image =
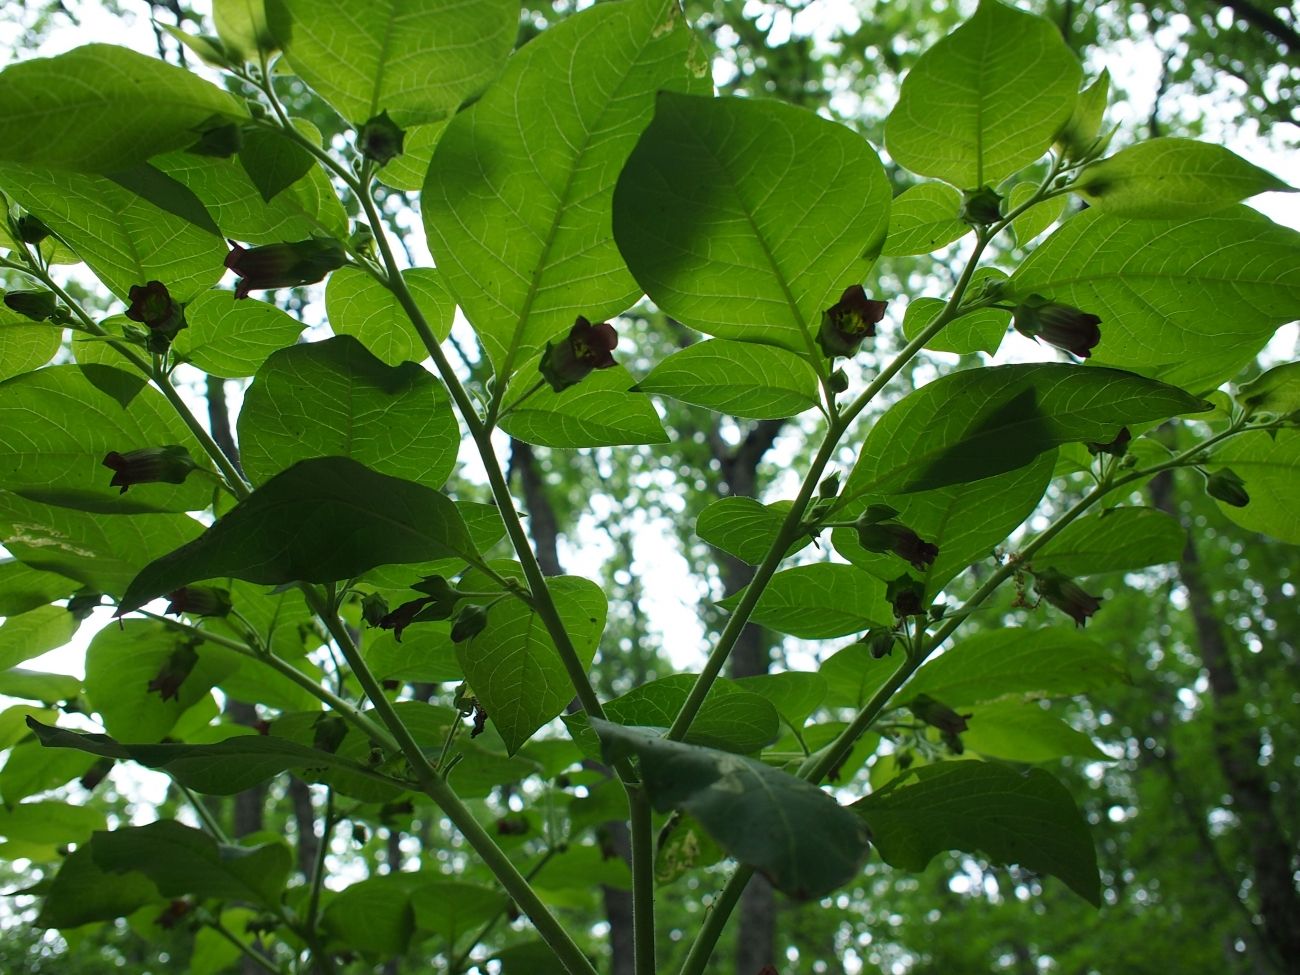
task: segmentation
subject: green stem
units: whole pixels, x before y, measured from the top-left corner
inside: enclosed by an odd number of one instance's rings
[[[326,873],[326,864],[332,832],[335,824],[335,813],[333,788],[327,790],[326,804],[321,835],[310,881],[310,891],[304,924],[310,931],[315,929],[319,911],[319,903]]]
[[[754,871],[752,867],[742,864],[737,867],[708,911],[680,971],[680,975],[703,975],[713,950]]]
[[[224,829],[212,812],[193,791],[174,778],[173,782],[194,810],[204,830],[210,834],[218,843],[229,844],[230,840]]]
[[[464,970],[475,947],[483,943],[503,917],[507,916],[509,904],[489,919],[469,943],[464,951],[455,957],[450,963],[448,975],[457,975]],[[541,870],[563,847],[551,847],[546,850],[525,876],[526,881],[532,881]]]
[[[283,969],[254,948],[231,933],[218,919],[214,918],[206,922],[208,926],[238,949],[241,953],[267,972],[273,975],[284,975]]]
[[[656,969],[654,846],[652,811],[649,798],[644,788],[637,786],[628,788],[632,858],[634,957],[634,975],[655,975]]]

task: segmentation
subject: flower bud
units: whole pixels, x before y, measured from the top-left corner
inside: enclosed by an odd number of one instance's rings
[[[1013,324],[1015,329],[1027,337],[1039,339],[1081,358],[1089,358],[1092,350],[1100,341],[1099,317],[1068,305],[1053,302],[1037,294],[1031,294],[1013,312]]]
[[[50,235],[51,231],[38,217],[30,213],[25,213],[17,220],[17,232],[20,239],[27,244],[38,244]]]
[[[908,708],[917,719],[945,734],[956,735],[966,731],[971,714],[962,715],[941,702],[925,694],[919,694],[908,704]]]
[[[887,583],[886,597],[892,606],[896,617],[903,618],[909,616],[924,615],[924,584],[905,574]]]
[[[130,305],[125,313],[130,320],[143,324],[149,329],[148,346],[151,352],[165,353],[179,331],[187,327],[183,306],[172,299],[168,290],[162,282],[154,280],[142,285],[132,286],[129,290]]]
[[[1121,427],[1118,433],[1114,439],[1105,443],[1089,442],[1084,445],[1092,455],[1105,454],[1117,457],[1123,457],[1127,452],[1128,446],[1132,438],[1131,433],[1127,427]]]
[[[458,615],[452,628],[450,636],[452,641],[456,643],[467,641],[482,632],[486,627],[488,620],[487,612],[482,606],[470,605],[463,608]]]
[[[243,146],[243,134],[239,124],[228,121],[219,115],[215,115],[196,128],[198,139],[185,150],[190,153],[202,156],[221,158],[228,158],[236,154]]]
[[[190,473],[199,468],[182,445],[167,445],[130,451],[124,454],[114,451],[105,456],[101,465],[115,471],[109,486],[119,486],[123,495],[131,485],[147,483],[165,483],[182,484]]]
[[[873,659],[881,659],[891,654],[896,641],[896,634],[893,629],[886,627],[878,627],[870,630],[856,642],[867,646]]]
[[[246,248],[232,241],[230,251],[225,260],[225,266],[239,276],[235,292],[235,298],[246,298],[252,290],[270,290],[316,283],[346,262],[346,254],[340,242],[330,238],[311,238],[307,240]]]
[[[1057,570],[1046,569],[1033,572],[1036,589],[1040,597],[1072,618],[1078,627],[1084,626],[1089,618],[1100,608],[1101,598],[1088,593],[1072,579]]]
[[[611,367],[616,364],[611,354],[618,344],[617,332],[607,321],[594,324],[579,315],[567,336],[561,340],[548,342],[542,354],[539,370],[542,376],[555,392],[560,392],[578,383],[592,371]]]
[[[886,505],[870,505],[856,521],[859,545],[871,553],[892,553],[906,560],[915,568],[921,571],[927,570],[939,553],[938,546],[921,539],[915,532],[893,519],[898,511]]]
[[[843,292],[839,301],[823,312],[820,328],[817,337],[818,344],[828,357],[850,356],[856,353],[864,340],[876,334],[875,325],[883,319],[888,302],[868,298],[862,285],[852,285]]]
[[[840,485],[840,476],[839,472],[834,472],[821,481],[818,487],[818,497],[822,499],[833,499],[838,496]]]
[[[837,368],[831,373],[829,383],[833,392],[838,393],[843,393],[848,389],[849,383],[848,376],[842,368]]]
[[[11,310],[33,321],[54,321],[58,316],[58,304],[56,296],[51,291],[10,291],[4,294],[3,304]]]
[[[1235,472],[1228,468],[1223,468],[1206,476],[1205,490],[1209,496],[1231,506],[1238,507],[1246,507],[1250,501],[1250,497],[1245,488],[1245,483]]]
[[[383,166],[394,158],[402,154],[405,132],[394,123],[385,110],[363,124],[358,132],[357,145],[364,158],[371,160],[379,166]]]
[[[380,627],[384,618],[389,614],[390,610],[387,600],[380,593],[372,592],[363,596],[361,603],[362,620],[370,627]]]
[[[165,613],[179,615],[183,613],[195,616],[208,617],[224,617],[232,611],[232,603],[230,591],[223,588],[204,586],[186,586],[167,594],[169,604]]]
[[[977,190],[964,192],[959,218],[970,225],[986,225],[994,223],[1002,218],[1001,210],[1002,198],[992,187],[986,185]]]
[[[179,689],[198,662],[198,655],[191,643],[180,643],[170,654],[156,675],[147,685],[147,692],[158,692],[164,701],[179,698]]]

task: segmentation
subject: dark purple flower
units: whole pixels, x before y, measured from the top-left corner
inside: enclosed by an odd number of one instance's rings
[[[224,617],[232,611],[232,603],[230,591],[223,588],[204,586],[186,586],[167,594],[169,602],[166,613],[179,615],[183,613],[195,616],[208,617]]]
[[[179,689],[198,663],[198,655],[191,643],[182,643],[177,646],[168,657],[154,678],[147,684],[148,692],[158,692],[164,701],[179,698]]]
[[[887,583],[886,597],[892,606],[897,617],[917,616],[925,614],[924,599],[924,585],[919,581],[905,574]]]
[[[938,547],[932,543],[922,540],[914,531],[893,519],[898,511],[886,505],[870,505],[856,521],[859,542],[866,551],[877,553],[892,553],[902,558],[920,571],[927,570],[939,553]]]
[[[967,721],[974,715],[968,714],[962,715],[943,703],[925,694],[918,694],[907,707],[917,719],[948,734],[960,734],[968,729]]]
[[[182,445],[166,445],[159,447],[152,447],[121,453],[114,451],[105,456],[101,465],[115,471],[109,486],[119,486],[123,495],[130,486],[146,483],[183,483],[191,472],[199,468]]]
[[[125,313],[128,318],[149,328],[149,351],[161,353],[166,352],[176,335],[187,326],[183,306],[172,299],[168,290],[161,281],[152,280],[143,285],[134,285],[129,290],[130,305]]]
[[[863,287],[855,284],[844,290],[839,301],[823,312],[821,324],[817,337],[818,344],[828,357],[855,355],[863,340],[876,334],[875,325],[883,319],[888,302],[868,298]]]
[[[321,280],[332,271],[346,263],[346,253],[338,241],[328,238],[312,238],[307,240],[248,248],[231,241],[231,250],[225,260],[225,266],[240,276],[235,293],[235,298],[245,298],[254,290],[267,290],[311,284]]]
[[[564,339],[548,343],[542,354],[539,370],[542,376],[555,392],[560,392],[579,382],[595,369],[609,368],[616,364],[611,354],[618,344],[617,332],[609,322],[592,323],[580,315]]]
[[[1056,570],[1046,569],[1034,571],[1035,587],[1039,595],[1049,603],[1072,618],[1078,627],[1084,626],[1089,618],[1098,610],[1102,601],[1100,597],[1089,594],[1071,578]]]
[[[1071,306],[1051,301],[1038,294],[1031,294],[1014,310],[1013,326],[1023,335],[1041,340],[1081,358],[1089,358],[1092,350],[1101,340],[1100,317]]]

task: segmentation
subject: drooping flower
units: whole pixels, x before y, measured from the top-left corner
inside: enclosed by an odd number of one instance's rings
[[[618,344],[617,332],[609,322],[592,323],[582,316],[578,316],[567,336],[560,340],[548,342],[542,354],[539,370],[542,376],[554,391],[558,393],[578,383],[594,370],[612,367],[616,364],[611,354]]]
[[[346,253],[339,242],[330,238],[311,238],[306,240],[247,248],[231,241],[231,249],[225,260],[225,266],[239,275],[235,293],[235,298],[246,298],[252,290],[270,290],[316,283],[346,262]]]
[[[1123,457],[1127,452],[1128,446],[1132,439],[1130,430],[1125,426],[1120,428],[1119,432],[1113,440],[1104,443],[1094,442],[1085,443],[1087,450],[1094,456],[1102,453],[1117,457]]]
[[[886,598],[893,608],[895,615],[900,618],[922,615],[926,612],[924,605],[924,584],[909,575],[905,574],[887,583]]]
[[[182,445],[166,445],[140,449],[123,453],[113,451],[105,456],[101,465],[115,471],[109,485],[121,488],[120,494],[125,494],[130,486],[147,483],[183,483],[191,472],[199,468]]]
[[[856,353],[864,340],[876,334],[875,326],[883,319],[888,302],[868,298],[862,285],[856,284],[847,288],[836,303],[824,311],[817,337],[818,345],[828,357],[850,356]]]
[[[365,122],[358,131],[357,145],[364,157],[375,162],[378,166],[382,166],[403,153],[405,131],[396,125],[385,110]]]
[[[195,616],[208,617],[224,617],[232,611],[232,603],[230,591],[223,588],[207,586],[186,586],[167,594],[169,602],[165,613],[179,615],[183,613]]]
[[[973,714],[960,714],[945,704],[925,694],[918,694],[908,706],[917,719],[938,730],[942,739],[953,753],[962,754],[965,750],[959,735],[968,729],[967,723]]]
[[[130,305],[125,313],[127,318],[144,325],[149,329],[148,345],[151,352],[162,353],[167,351],[177,334],[187,326],[183,306],[172,299],[168,290],[161,281],[152,280],[143,285],[134,285],[129,290]]]
[[[876,553],[893,553],[908,562],[915,568],[922,571],[928,569],[940,552],[937,546],[920,538],[914,531],[894,519],[898,512],[888,505],[870,505],[856,521],[859,544],[868,551]]]
[[[1089,594],[1071,578],[1053,568],[1033,571],[1036,591],[1046,601],[1072,618],[1078,627],[1083,627],[1087,621],[1099,608],[1102,601],[1100,597]]]
[[[154,678],[147,684],[148,692],[158,692],[164,701],[171,699],[179,699],[179,689],[198,662],[198,654],[189,642],[178,644],[163,664]]]
[[[1039,339],[1081,358],[1089,358],[1092,350],[1101,340],[1099,325],[1102,319],[1095,315],[1065,304],[1054,302],[1037,294],[1030,294],[1013,312],[1013,324],[1016,330],[1027,337]]]

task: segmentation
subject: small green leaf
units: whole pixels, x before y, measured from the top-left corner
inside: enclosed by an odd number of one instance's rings
[[[446,388],[426,370],[411,362],[389,367],[352,336],[338,336],[319,342],[294,345],[271,354],[246,392],[238,427],[243,465],[254,483],[260,483],[298,461],[314,457],[349,457],[377,472],[436,487],[443,484],[454,468],[461,435]]]
[[[451,880],[437,879],[422,884],[412,889],[411,902],[416,927],[421,931],[437,934],[450,944],[454,944],[460,936],[485,924],[506,908],[509,899],[502,890]]]
[[[63,607],[50,605],[41,607],[7,619],[0,628],[0,671],[7,670],[22,662],[67,644],[76,633],[79,625],[77,618]]]
[[[1253,380],[1240,386],[1235,399],[1250,413],[1271,412],[1285,415],[1300,411],[1300,361],[1281,364],[1268,370]]]
[[[1007,311],[994,308],[984,308],[965,313],[947,325],[926,343],[926,347],[935,351],[964,355],[979,352],[990,354],[996,353],[1008,329],[1012,317]],[[921,297],[909,302],[903,321],[904,336],[910,340],[914,338],[937,317],[947,303],[941,299]],[[1007,276],[993,268],[982,268],[975,273],[971,283],[976,286],[983,281],[1005,280]]]
[[[823,662],[817,673],[825,680],[828,691],[826,703],[832,707],[844,707],[861,708],[879,688],[883,687],[893,673],[897,670],[898,664],[889,658],[877,659],[871,655],[869,644],[855,642],[838,650]]]
[[[20,668],[14,668],[0,673],[0,695],[17,698],[52,703],[71,700],[79,694],[82,684],[80,679],[68,675],[27,670]],[[0,629],[1,637],[4,629]]]
[[[1294,188],[1222,146],[1189,139],[1165,137],[1140,142],[1082,170],[1074,190],[1100,211],[1124,217],[1181,219],[1218,210],[1258,194],[1271,191],[1295,192]]]
[[[1127,681],[1127,673],[1123,663],[1096,641],[1071,629],[1049,629],[1029,630],[1011,628],[971,635],[923,666],[908,685],[904,695],[910,699],[922,692],[953,707],[1007,700],[1014,701],[1081,694]]]
[[[0,310],[0,379],[7,379],[40,367],[50,361],[61,347],[63,327],[45,323],[37,324],[4,308]]]
[[[152,156],[191,145],[215,115],[233,121],[247,116],[238,99],[195,74],[125,48],[104,44],[89,44],[55,57],[34,59],[11,65],[0,76],[0,161],[105,174],[128,168]]]
[[[580,382],[557,393],[545,384],[538,388],[540,379],[535,368],[519,373],[521,381],[511,386],[500,427],[513,437],[537,445],[565,448],[667,443],[668,437],[648,395],[632,391],[635,382],[625,368],[617,366],[594,371]]]
[[[1095,80],[1081,91],[1069,120],[1057,136],[1057,144],[1062,148],[1069,159],[1076,160],[1082,158],[1093,148],[1101,131],[1110,91],[1110,76],[1107,69],[1103,69]]]
[[[1038,202],[1013,220],[1011,226],[1017,242],[1021,246],[1026,246],[1060,219],[1065,212],[1067,197],[1063,195]],[[1015,185],[1008,196],[1007,206],[1009,210],[1017,209],[1037,192],[1037,185],[1032,182],[1023,182]]]
[[[333,582],[354,577],[377,565],[419,562],[444,557],[477,559],[470,536],[454,504],[441,493],[419,484],[379,474],[348,458],[328,457],[301,461],[267,481],[194,541],[149,564],[134,578],[118,607],[124,614],[163,594],[190,583],[227,576],[272,586],[292,582]]]
[[[1013,864],[1058,877],[1088,902],[1100,906],[1100,882],[1091,834],[1071,796],[1057,780],[1038,768],[1022,773],[1004,766],[972,761],[940,762],[912,770],[852,806],[870,828],[873,841],[885,861],[904,870],[921,871],[934,856],[949,849],[982,854],[996,864]]]
[[[729,497],[713,502],[700,513],[696,525],[696,534],[704,541],[751,565],[759,564],[777,539],[791,502],[781,501],[766,505],[748,497]],[[785,554],[789,556],[807,546],[812,538],[805,536],[793,542]]]
[[[58,574],[36,570],[16,559],[0,559],[0,616],[7,617],[18,616],[72,594],[78,585],[70,579]]]
[[[278,841],[251,847],[220,844],[203,832],[168,819],[140,827],[127,827],[95,834],[90,845],[95,864],[102,870],[113,873],[138,871],[150,878],[166,898],[192,894],[199,898],[235,899],[274,907],[278,905],[292,866],[292,855],[286,842]]]
[[[259,52],[271,52],[279,46],[271,25],[264,0],[213,0],[212,10],[214,23],[219,37],[227,52],[235,54],[239,60],[256,62]]]
[[[105,828],[105,815],[102,810],[86,806],[79,806],[59,801],[17,803],[9,807],[0,808],[0,835],[11,842],[17,840],[45,845],[79,844],[89,839],[95,830]]]
[[[1282,429],[1272,438],[1267,432],[1251,432],[1236,437],[1215,448],[1209,466],[1213,469],[1229,467],[1244,480],[1251,501],[1244,507],[1236,507],[1216,501],[1221,512],[1238,525],[1287,543],[1300,544],[1300,507],[1297,503],[1296,486],[1300,481],[1300,430]]]
[[[432,682],[458,681],[465,678],[457,659],[455,645],[450,641],[449,628],[446,624],[422,623],[406,630],[399,643],[390,631],[372,631],[367,634],[363,648],[364,658],[378,680],[397,679],[407,681]]]
[[[808,110],[773,101],[743,98],[702,98],[662,92],[654,116],[620,176],[614,203],[614,232],[629,267],[644,290],[666,313],[708,334],[782,346],[821,362],[822,354],[814,342],[823,312],[838,300],[846,287],[862,281],[884,241],[890,206],[890,188],[877,154],[861,136]]]
[[[892,609],[885,597],[885,583],[853,566],[840,563],[821,562],[785,569],[773,575],[750,616],[753,622],[790,635],[805,639],[824,639],[862,631],[875,626],[892,625],[894,618]],[[721,601],[719,605],[728,609],[734,608],[742,598],[743,590]]]
[[[281,192],[300,180],[313,168],[316,162],[310,153],[287,135],[263,129],[253,129],[245,133],[238,154],[239,162],[264,201],[268,203]]]
[[[729,854],[764,874],[777,889],[798,900],[821,897],[856,877],[870,850],[866,828],[832,798],[814,785],[752,759],[664,739],[652,732],[596,720],[591,722],[601,737],[608,762],[632,754],[639,759],[642,779],[654,805],[661,812],[679,808],[691,814]]]
[[[1138,507],[1121,507],[1079,519],[1068,525],[1035,554],[1032,561],[1035,568],[1052,568],[1068,576],[1081,576],[1104,572],[1133,570],[1152,565],[1180,561],[1187,535],[1175,518],[1154,509]]]
[[[30,796],[39,795],[61,787],[85,774],[95,762],[91,756],[73,753],[51,755],[37,743],[28,741],[19,744],[10,751],[0,774],[0,800],[6,805],[12,805]]]
[[[1058,27],[1049,21],[991,0],[983,0],[972,18],[921,56],[903,81],[898,102],[886,122],[885,143],[892,158],[913,172],[944,180],[964,190],[994,184],[1042,156],[1073,112],[1082,73],[1077,59],[1062,40]]]
[[[778,673],[764,674],[737,679],[735,683],[742,689],[756,693],[771,702],[783,720],[795,728],[801,728],[807,719],[825,700],[828,689],[826,679],[819,674],[794,671],[786,671]]]
[[[428,357],[428,353],[395,294],[372,276],[359,268],[345,267],[331,274],[326,287],[325,302],[330,325],[336,335],[350,335],[357,339],[386,364],[395,365],[405,361],[422,362]],[[445,340],[451,330],[456,304],[446,290],[438,270],[431,268],[413,268],[403,272],[403,279],[437,340]]]
[[[684,402],[740,417],[759,419],[789,418],[819,405],[817,375],[804,359],[776,347],[718,339],[691,345],[670,355],[656,366],[636,387],[641,392],[664,395]]]
[[[1060,718],[1037,704],[1010,703],[993,705],[972,706],[967,730],[961,733],[961,741],[967,750],[986,757],[1015,762],[1042,763],[1069,756],[1106,761],[1110,758],[1099,749],[1089,736],[1073,728]]]
[[[187,328],[179,333],[172,346],[172,353],[212,375],[226,379],[234,379],[252,376],[271,353],[295,343],[305,324],[272,304],[251,298],[236,300],[231,292],[209,291],[203,293],[186,307]]]
[[[927,182],[910,187],[894,199],[890,209],[889,230],[882,252],[886,256],[904,256],[928,254],[947,246],[970,232],[972,227],[958,218],[962,202],[960,192],[943,183]]]

